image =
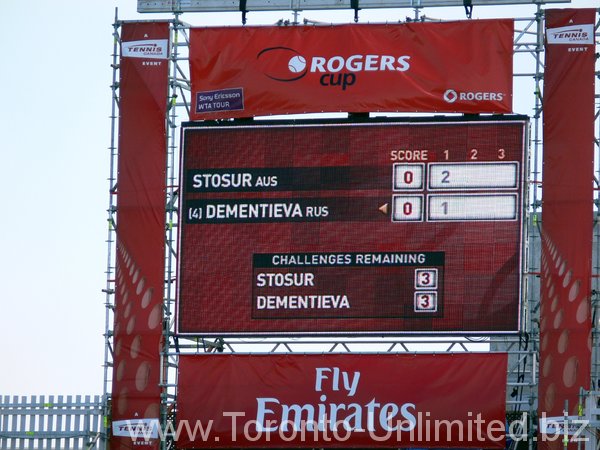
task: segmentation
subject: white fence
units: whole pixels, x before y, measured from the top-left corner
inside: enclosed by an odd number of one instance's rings
[[[60,396],[33,396],[29,397],[15,396],[0,396],[0,449],[13,450],[27,449],[48,450],[52,449],[60,450],[64,449],[75,450],[92,449],[99,450],[104,448],[101,436],[103,427],[102,402],[102,396]]]

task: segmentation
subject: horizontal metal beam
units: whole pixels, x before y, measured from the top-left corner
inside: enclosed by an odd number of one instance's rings
[[[445,7],[455,6],[460,7],[464,5],[463,0],[359,0],[355,2],[351,0],[229,0],[138,0],[138,12],[143,13],[208,12],[255,11],[288,11],[353,9],[353,3],[357,4],[359,9],[398,8]],[[571,0],[472,0],[472,5],[502,5],[560,3],[570,3]]]

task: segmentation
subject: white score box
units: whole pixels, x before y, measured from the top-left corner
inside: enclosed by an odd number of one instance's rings
[[[424,190],[424,164],[409,164],[395,163],[393,166],[393,190],[397,191],[400,190]]]
[[[414,312],[437,312],[437,292],[433,291],[429,292],[415,292],[414,297]]]
[[[426,269],[415,269],[415,289],[437,289],[438,272],[436,268],[430,268]]]
[[[519,181],[519,162],[475,162],[471,163],[429,163],[429,189],[435,190],[468,189],[517,189]]]
[[[509,221],[518,219],[518,198],[517,194],[471,194],[439,195],[436,194],[428,196],[428,208],[427,221]]]
[[[423,211],[424,195],[394,195],[392,205],[392,221],[395,222],[418,221],[423,221]]]

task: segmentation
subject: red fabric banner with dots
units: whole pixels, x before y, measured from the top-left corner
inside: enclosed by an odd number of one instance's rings
[[[222,449],[325,448],[420,448],[505,449],[505,410],[507,355],[502,353],[434,354],[274,354],[229,354],[181,355],[178,364],[179,380],[176,445],[180,449],[218,448]]]
[[[546,68],[544,80],[544,151],[541,292],[540,331],[541,342],[540,367],[539,416],[563,416],[563,410],[568,402],[569,415],[577,415],[580,388],[590,389],[591,337],[590,303],[593,218],[594,82],[594,35],[595,9],[546,10]],[[542,448],[563,447],[560,439],[553,443],[541,442]]]
[[[162,305],[164,273],[165,191],[166,132],[165,121],[168,86],[168,53],[169,23],[124,23],[121,37],[119,147],[117,189],[117,223],[116,290],[114,318],[114,341],[112,401],[112,421],[110,445],[111,449],[160,448],[158,439],[144,439],[144,435],[154,437],[149,427],[159,420],[160,398],[160,348],[162,340]]]

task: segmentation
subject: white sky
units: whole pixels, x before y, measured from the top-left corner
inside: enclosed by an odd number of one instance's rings
[[[136,13],[136,0],[2,0],[0,7],[0,41],[3,49],[0,76],[0,118],[1,154],[7,163],[0,184],[4,196],[0,225],[0,280],[2,284],[0,326],[0,395],[102,394],[105,314],[103,289],[105,285],[109,157],[112,70],[110,66],[113,45],[112,32],[116,6],[121,20],[152,20],[172,16],[142,15]],[[498,17],[534,17],[535,7],[475,7],[472,19]],[[214,14],[184,14],[181,19],[193,25],[241,24],[241,13]],[[411,9],[360,11],[361,22],[396,21],[415,14]],[[333,12],[309,11],[299,17],[328,22],[353,22],[353,10]],[[248,24],[271,24],[280,19],[292,19],[291,13],[248,13]],[[465,19],[463,8],[432,9],[421,12],[428,17],[443,19]],[[552,7],[598,7],[597,0],[572,0]],[[519,110],[515,112],[530,114],[532,110]]]

